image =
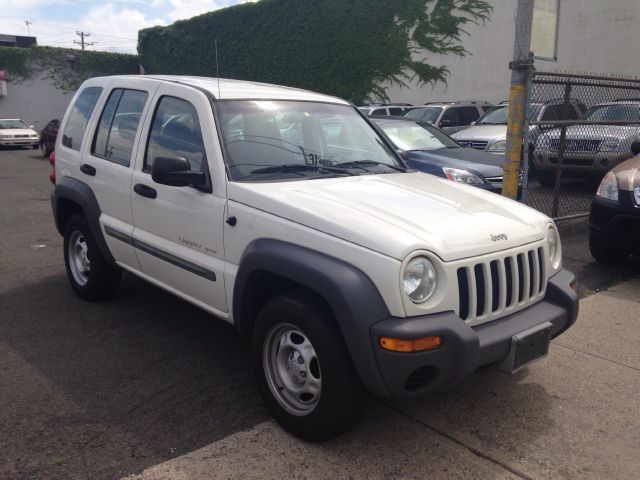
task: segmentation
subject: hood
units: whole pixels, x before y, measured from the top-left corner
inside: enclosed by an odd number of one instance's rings
[[[489,141],[500,138],[506,138],[506,134],[507,128],[506,124],[498,125],[482,124],[478,124],[452,134],[451,136],[456,139],[477,140]]]
[[[480,255],[518,246],[543,239],[546,234],[547,217],[528,207],[495,194],[419,172],[412,172],[271,183],[228,182],[228,200],[238,202],[400,260],[415,250],[424,249],[432,252],[445,261],[449,261]],[[495,242],[490,237],[505,234],[507,238]]]
[[[13,136],[18,135],[31,135],[36,134],[37,136],[37,132],[33,130],[28,128],[23,128],[25,129],[0,129],[0,135],[9,135]]]
[[[413,167],[413,163],[420,163],[422,162],[442,167],[449,167],[475,171],[485,177],[496,177],[504,175],[502,165],[505,158],[501,155],[490,154],[484,151],[478,150],[471,148],[443,148],[443,149],[424,151],[408,151],[408,158],[409,164]]]
[[[632,191],[637,187],[640,187],[640,155],[638,155],[621,163],[614,168],[613,171],[617,177],[618,185],[621,190]]]

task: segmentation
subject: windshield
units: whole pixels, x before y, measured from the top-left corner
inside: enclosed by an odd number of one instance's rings
[[[423,108],[416,108],[408,111],[404,116],[410,118],[422,121],[427,123],[434,124],[437,120],[441,112],[442,112],[442,108],[438,107],[425,107]]]
[[[622,104],[611,104],[609,105],[599,105],[591,107],[584,115],[584,120],[599,121],[640,121],[640,105]]]
[[[19,120],[12,120],[0,119],[0,129],[25,129],[29,128],[23,121]]]
[[[489,124],[506,125],[507,121],[508,105],[500,105],[494,107],[489,110],[481,117],[476,121],[476,124]]]
[[[372,127],[351,106],[299,101],[238,101],[217,101],[216,108],[229,175],[232,180],[253,181],[318,178],[324,177],[405,171],[405,167]]]
[[[415,150],[433,150],[445,148],[458,148],[459,146],[455,141],[439,130],[431,126],[421,122],[399,121],[393,122],[380,122],[379,125],[385,133],[391,140],[397,148],[408,151]]]

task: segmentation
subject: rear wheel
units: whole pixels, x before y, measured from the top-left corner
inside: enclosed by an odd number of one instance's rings
[[[255,364],[255,373],[262,398],[276,421],[289,432],[305,440],[318,441],[334,437],[352,427],[358,420],[362,409],[363,389],[343,340],[332,318],[320,306],[302,298],[276,297],[265,304],[257,318],[252,340]]]
[[[602,263],[618,265],[624,263],[629,256],[628,252],[617,250],[604,243],[602,234],[597,231],[591,230],[589,237],[589,247],[592,257],[597,261]]]
[[[121,277],[121,271],[110,266],[98,248],[89,228],[86,219],[83,214],[74,214],[67,223],[64,235],[64,257],[67,274],[72,287],[78,296],[87,300],[102,300],[110,297],[115,293]]]

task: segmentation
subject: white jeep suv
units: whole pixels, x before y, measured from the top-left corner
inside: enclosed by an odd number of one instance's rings
[[[80,297],[94,301],[113,295],[125,269],[233,324],[241,334],[251,336],[260,391],[273,416],[290,432],[310,440],[329,438],[345,430],[357,420],[364,389],[385,398],[405,398],[436,391],[457,384],[481,366],[492,364],[510,372],[546,354],[550,340],[568,328],[576,319],[578,307],[574,276],[561,268],[560,240],[553,221],[532,209],[488,192],[408,169],[381,133],[352,105],[341,99],[300,90],[250,82],[189,77],[151,76],[120,76],[90,79],[78,90],[63,120],[56,145],[55,188],[51,199],[57,228],[64,237],[64,258],[70,284]]]

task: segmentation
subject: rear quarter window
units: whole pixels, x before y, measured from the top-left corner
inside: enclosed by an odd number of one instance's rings
[[[71,110],[67,119],[64,130],[62,140],[62,145],[73,150],[79,151],[88,121],[99,98],[102,92],[102,87],[87,87],[81,92]]]

